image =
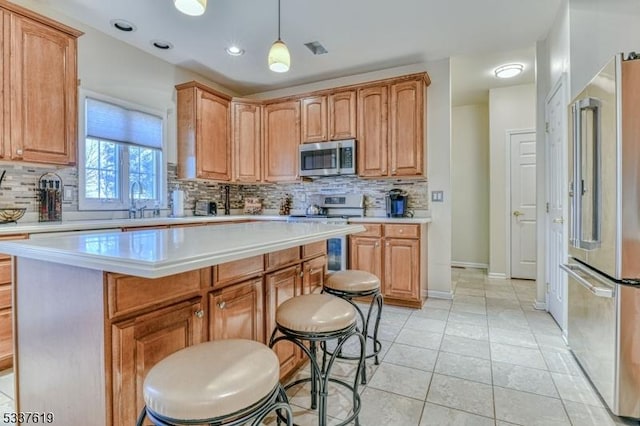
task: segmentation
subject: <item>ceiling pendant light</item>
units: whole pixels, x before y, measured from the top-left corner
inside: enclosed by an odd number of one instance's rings
[[[181,12],[187,15],[194,16],[199,16],[205,13],[207,4],[207,0],[174,0],[174,6]]]
[[[281,73],[289,71],[290,66],[290,53],[285,43],[281,40],[280,33],[280,0],[278,0],[278,39],[274,42],[269,51],[268,60],[269,69],[275,72]]]

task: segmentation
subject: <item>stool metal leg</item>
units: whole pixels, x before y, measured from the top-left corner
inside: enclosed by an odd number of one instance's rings
[[[311,378],[311,409],[316,409],[318,400],[318,383],[322,372],[318,373],[315,368],[310,368]],[[317,360],[317,343],[314,341],[310,341],[310,356],[313,360]],[[322,369],[324,371],[324,361]]]
[[[381,350],[381,343],[378,338],[378,333],[382,310],[383,302],[383,298],[381,293],[377,293],[373,298],[370,305],[369,310],[367,317],[367,328],[365,332],[366,337],[372,339],[373,343],[373,349],[375,356],[375,365],[379,365],[379,353]],[[377,312],[374,326],[373,335],[368,335],[368,329],[370,322],[371,318],[371,314],[374,307],[374,304],[377,305]]]

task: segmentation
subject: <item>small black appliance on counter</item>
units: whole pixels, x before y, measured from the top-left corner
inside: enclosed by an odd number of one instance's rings
[[[213,215],[213,216],[217,215],[217,206],[216,202],[212,202],[204,200],[198,200],[195,205],[194,214],[196,216],[209,216]]]
[[[408,197],[405,192],[399,189],[393,189],[388,192],[386,199],[386,216],[391,218],[398,217],[403,217],[407,215]]]

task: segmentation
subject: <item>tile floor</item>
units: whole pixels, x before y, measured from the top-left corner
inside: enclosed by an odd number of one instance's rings
[[[367,362],[369,382],[360,388],[363,408],[360,414],[360,424],[366,426],[493,425],[497,426],[518,425],[636,425],[640,423],[615,417],[608,412],[564,344],[559,328],[547,313],[534,310],[535,284],[531,281],[488,279],[483,270],[452,269],[452,278],[455,296],[453,301],[429,299],[421,311],[388,306],[384,306],[380,334],[383,345],[380,366]],[[299,385],[289,391],[297,425],[317,425],[316,413],[309,410],[308,385]],[[349,415],[350,405],[348,392],[334,385],[330,390],[328,410],[332,426]],[[0,372],[0,414],[13,409],[13,375],[9,372]],[[335,375],[353,377],[354,363],[341,362],[334,367]]]

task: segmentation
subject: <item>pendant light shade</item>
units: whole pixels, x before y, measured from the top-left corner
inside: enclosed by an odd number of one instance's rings
[[[288,49],[284,42],[279,39],[271,46],[268,57],[268,63],[270,70],[281,73],[289,71],[290,65],[290,54]]]
[[[174,0],[174,6],[181,12],[187,15],[194,16],[199,16],[205,13],[207,4],[207,0]]]
[[[268,65],[270,70],[280,73],[287,72],[290,67],[290,53],[285,43],[281,40],[280,33],[280,19],[281,15],[280,10],[280,0],[278,0],[278,39],[273,44],[270,49],[268,57]]]

